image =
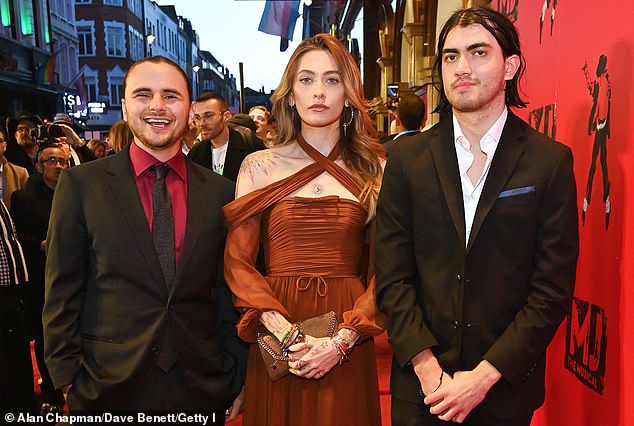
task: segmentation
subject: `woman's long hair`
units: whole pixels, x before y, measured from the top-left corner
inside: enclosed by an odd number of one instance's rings
[[[110,147],[115,154],[123,150],[134,138],[134,137],[126,121],[120,120],[115,123],[110,127],[109,132],[109,143]]]
[[[361,202],[368,210],[370,219],[374,217],[375,209],[383,172],[380,160],[385,157],[384,148],[378,143],[376,132],[368,112],[368,103],[364,97],[359,68],[353,58],[337,38],[326,34],[318,34],[303,41],[296,49],[289,60],[278,87],[271,97],[273,114],[278,122],[278,135],[273,145],[286,144],[294,140],[301,127],[301,122],[294,107],[290,106],[289,100],[297,74],[299,63],[303,55],[310,51],[321,50],[331,55],[341,76],[345,91],[345,97],[350,107],[344,107],[340,121],[340,147],[342,159],[362,188]],[[350,121],[350,108],[354,111],[351,124],[347,126],[347,132],[343,132],[343,123]]]

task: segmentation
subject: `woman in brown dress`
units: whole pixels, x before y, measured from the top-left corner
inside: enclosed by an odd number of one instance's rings
[[[290,373],[275,382],[270,378],[257,344],[251,345],[246,381],[243,425],[303,426],[320,425],[381,425],[375,356],[372,337],[383,331],[385,319],[375,306],[369,244],[372,240],[370,230],[381,180],[384,155],[367,112],[359,70],[353,59],[337,39],[324,33],[303,41],[292,55],[278,88],[272,97],[273,111],[279,126],[277,144],[270,149],[251,154],[244,160],[237,182],[237,199],[223,209],[229,230],[225,254],[225,275],[242,315],[238,325],[239,336],[254,343],[258,332],[267,329],[281,342],[290,345]],[[297,337],[295,323],[329,312],[336,311],[340,324],[334,337]],[[262,276],[254,267],[260,241],[264,251],[266,274]]]

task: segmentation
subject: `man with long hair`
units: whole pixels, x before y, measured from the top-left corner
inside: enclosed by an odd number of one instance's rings
[[[546,349],[570,307],[574,286],[578,247],[576,196],[571,149],[537,132],[508,109],[525,106],[518,92],[518,81],[525,66],[514,25],[501,14],[485,7],[457,11],[448,19],[439,35],[436,67],[440,80],[440,122],[426,132],[397,144],[390,154],[377,207],[377,238],[376,242],[377,304],[389,316],[388,329],[395,359],[391,373],[393,425],[439,425],[449,421],[474,425],[529,425],[535,409],[543,403]]]

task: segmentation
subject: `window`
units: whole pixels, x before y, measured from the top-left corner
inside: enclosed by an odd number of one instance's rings
[[[20,13],[22,34],[25,36],[32,36],[34,32],[34,19],[33,2],[25,1],[20,3]]]
[[[109,91],[110,105],[119,106],[121,105],[121,99],[124,95],[123,88],[123,84],[125,73],[119,66],[115,66],[115,68],[108,72],[108,81]]]
[[[123,4],[122,0],[104,0],[104,5],[115,6],[122,6]]]
[[[143,38],[137,30],[131,26],[129,26],[129,31],[130,53],[130,58],[134,61],[138,60],[144,57],[144,49]]]
[[[77,21],[77,31],[79,42],[79,56],[95,56],[95,48],[94,27],[94,23],[91,21]]]
[[[119,77],[115,78],[111,77],[110,80],[110,105],[121,105],[121,99],[124,95],[123,90],[123,78]]]
[[[104,22],[105,38],[105,45],[106,55],[112,57],[126,57],[125,40],[125,24],[112,21],[108,22]]]
[[[61,2],[64,6],[64,16],[69,20],[73,20],[75,19],[74,6],[70,1],[66,0],[62,0]]]
[[[84,72],[84,78],[88,99],[87,101],[96,101],[98,98],[98,76],[96,72],[90,76],[85,70]]]
[[[128,8],[132,13],[140,19],[144,18],[143,17],[142,0],[127,0]]]
[[[6,28],[13,25],[12,21],[11,4],[11,0],[0,0],[0,14],[2,26]]]
[[[84,4],[92,4],[92,0],[75,0],[75,4],[77,5]]]

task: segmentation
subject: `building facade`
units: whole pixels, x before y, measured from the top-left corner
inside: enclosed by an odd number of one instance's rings
[[[113,123],[121,119],[121,99],[123,95],[123,80],[126,72],[133,62],[145,56],[143,22],[143,0],[75,0],[76,23],[79,42],[79,64],[88,99],[86,123],[90,130],[106,132]]]
[[[217,93],[224,97],[230,109],[234,113],[239,112],[239,95],[236,86],[236,79],[229,71],[229,70],[216,59],[211,52],[204,50],[199,50],[200,66],[197,72],[198,76],[199,92],[208,91],[212,91]]]
[[[5,118],[13,116],[22,111],[28,111],[46,117],[55,114],[58,94],[56,87],[59,77],[55,71],[55,63],[56,59],[53,55],[53,46],[48,4],[46,0],[5,0],[0,2],[0,73],[0,117],[4,126]]]

